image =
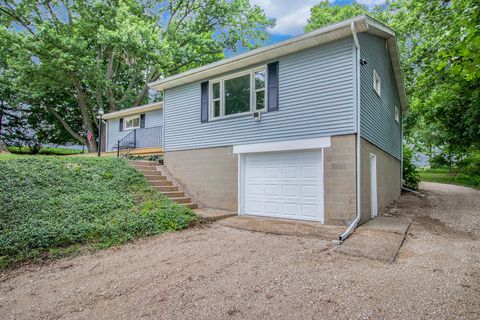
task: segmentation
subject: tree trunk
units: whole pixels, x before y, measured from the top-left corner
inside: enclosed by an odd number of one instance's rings
[[[9,152],[6,145],[3,141],[4,140],[0,139],[0,153],[3,152],[7,152],[7,153]]]

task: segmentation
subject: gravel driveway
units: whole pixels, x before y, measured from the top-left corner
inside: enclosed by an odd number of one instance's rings
[[[467,188],[430,183],[421,186],[428,195],[427,199],[405,194],[388,214],[415,217],[395,263],[391,264],[350,256],[335,252],[332,245],[324,240],[267,234],[235,229],[213,224],[193,229],[138,241],[119,248],[59,261],[43,266],[27,266],[0,274],[0,318],[7,319],[299,319],[480,319],[480,192]]]

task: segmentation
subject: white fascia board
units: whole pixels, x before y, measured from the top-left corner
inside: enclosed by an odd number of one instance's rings
[[[103,117],[103,119],[107,120],[114,119],[122,117],[131,115],[135,115],[150,111],[152,111],[163,108],[163,102],[155,102],[157,103],[153,103],[141,106],[126,109],[109,113],[106,113]]]
[[[326,148],[331,146],[331,137],[323,137],[319,138],[294,140],[283,141],[262,143],[239,145],[233,146],[233,153],[236,154],[255,153],[270,152],[287,151],[304,150],[308,150]]]

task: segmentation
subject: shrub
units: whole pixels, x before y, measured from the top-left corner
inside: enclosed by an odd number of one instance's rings
[[[5,266],[16,262],[43,257],[48,257],[74,251],[75,246],[86,245],[95,248],[102,248],[123,243],[138,237],[160,233],[170,230],[178,230],[186,227],[196,221],[196,216],[188,208],[178,205],[149,187],[144,176],[121,159],[112,158],[54,157],[26,157],[10,158],[0,161],[0,170],[2,177],[0,181],[0,265]]]
[[[403,149],[403,185],[407,188],[414,190],[418,190],[420,179],[420,177],[417,169],[413,163],[413,150],[404,144]]]

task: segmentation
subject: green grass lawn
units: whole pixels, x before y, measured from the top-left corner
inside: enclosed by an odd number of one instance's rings
[[[421,180],[424,181],[459,185],[464,186],[480,189],[480,177],[476,176],[468,175],[461,173],[455,173],[451,172],[447,169],[420,169],[419,171]]]
[[[58,157],[48,156],[29,156],[0,154],[0,268],[24,261],[31,260],[48,259],[81,251],[118,245],[136,238],[185,228],[198,220],[192,211],[171,201],[148,186],[145,177],[121,159],[111,158]]]
[[[52,147],[43,147],[39,150],[38,154],[43,155],[67,155],[82,154],[84,150],[78,149],[65,148],[57,147],[58,148]],[[11,146],[7,148],[11,153],[20,154],[30,154],[30,151],[28,147],[21,147]]]

